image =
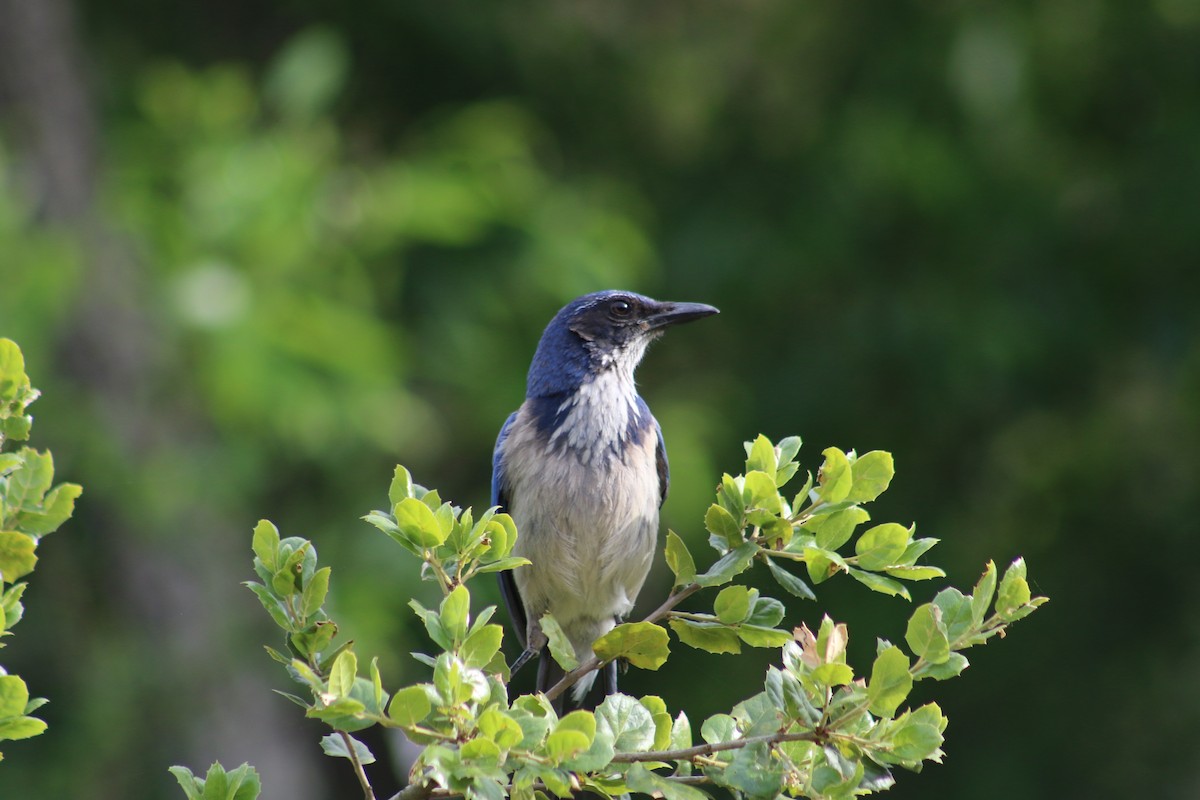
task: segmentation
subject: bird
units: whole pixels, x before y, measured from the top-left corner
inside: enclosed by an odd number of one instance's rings
[[[658,301],[629,291],[607,290],[580,296],[563,307],[544,329],[528,371],[525,400],[500,428],[493,455],[492,504],[510,515],[519,531],[512,555],[527,558],[531,564],[498,573],[501,595],[524,653],[513,664],[514,672],[533,655],[539,656],[536,689],[544,693],[566,674],[549,655],[540,619],[547,611],[555,617],[581,664],[592,655],[592,643],[619,623],[631,610],[648,573],[657,546],[659,511],[669,488],[669,466],[661,427],[635,387],[634,373],[648,347],[666,328],[719,313],[717,308],[703,303]],[[565,701],[575,708],[593,708],[607,695],[617,693],[617,663],[605,665],[602,683],[596,684],[596,671],[583,676],[555,705],[560,712]]]

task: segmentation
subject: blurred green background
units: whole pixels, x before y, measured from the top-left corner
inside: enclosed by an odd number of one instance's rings
[[[524,374],[542,326],[567,299],[613,286],[721,306],[722,316],[675,332],[649,354],[639,381],[667,436],[674,478],[664,520],[702,550],[702,514],[720,472],[740,470],[744,438],[802,434],[804,466],[815,468],[825,445],[893,451],[899,474],[874,513],[943,540],[929,556],[966,589],[988,560],[1027,556],[1035,591],[1054,601],[1007,637],[975,652],[961,680],[918,688],[914,700],[938,699],[949,717],[946,764],[900,778],[890,797],[1200,797],[1200,536],[1200,290],[1200,5],[1193,0],[842,4],[766,0],[698,5],[680,2],[463,3],[219,0],[190,4],[126,0],[0,0],[0,334],[18,340],[39,388],[33,444],[54,450],[60,477],[86,486],[76,519],[47,540],[4,664],[47,698],[48,734],[8,746],[0,778],[3,799],[177,797],[167,765],[253,762],[263,772],[268,800],[356,796],[349,768],[318,753],[319,728],[271,690],[290,687],[259,645],[280,643],[250,592],[250,532],[260,516],[314,542],[333,572],[335,614],[364,656],[378,652],[389,684],[422,679],[408,652],[425,644],[406,601],[433,595],[397,547],[357,518],[382,503],[395,462],[464,505],[486,506],[493,435],[523,395]],[[772,653],[718,658],[679,646],[662,672],[629,674],[629,689],[657,693],[697,721],[751,692]],[[851,658],[870,659],[874,635],[900,638],[908,607],[838,579],[788,620],[815,622],[824,611],[851,625]],[[660,570],[642,595],[646,606],[665,591]],[[388,789],[387,763],[375,766],[377,789]]]

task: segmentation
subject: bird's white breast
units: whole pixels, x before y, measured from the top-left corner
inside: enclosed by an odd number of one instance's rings
[[[538,431],[529,403],[521,408],[504,447],[504,463],[510,511],[518,527],[518,541],[513,553],[531,559],[532,565],[515,570],[514,577],[531,621],[550,610],[567,634],[580,657],[590,654],[591,641],[613,627],[613,619],[628,614],[644,581],[655,550],[660,496],[656,459],[657,439],[650,420],[640,428],[630,425],[630,415],[637,407],[631,379],[626,387],[601,375],[576,393],[557,430],[549,437]],[[616,395],[621,402],[609,402]]]

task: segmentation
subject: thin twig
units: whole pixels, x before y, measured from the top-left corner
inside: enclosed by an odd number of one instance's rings
[[[674,750],[620,753],[615,754],[611,763],[630,763],[652,761],[688,760],[696,757],[710,755],[716,752],[739,749],[758,743],[775,744],[793,741],[816,741],[819,737],[814,730],[800,733],[778,733],[739,739],[722,743],[698,745],[693,747]]]
[[[354,746],[354,741],[350,735],[343,731],[338,731],[348,752],[350,760],[354,768],[355,773],[363,789],[365,800],[375,800],[375,795],[367,777],[365,771]]]

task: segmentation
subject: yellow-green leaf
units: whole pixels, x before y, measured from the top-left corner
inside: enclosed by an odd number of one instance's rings
[[[639,622],[621,624],[598,639],[593,645],[593,650],[599,658],[605,661],[623,658],[639,668],[657,670],[669,657],[669,637],[665,629],[655,623]]]
[[[696,578],[696,568],[694,560],[682,539],[673,531],[668,530],[665,548],[665,558],[675,577],[674,586],[685,586],[691,584]]]
[[[436,547],[445,541],[446,535],[432,510],[422,501],[412,497],[403,499],[394,506],[393,516],[400,531],[409,540],[422,547]]]

